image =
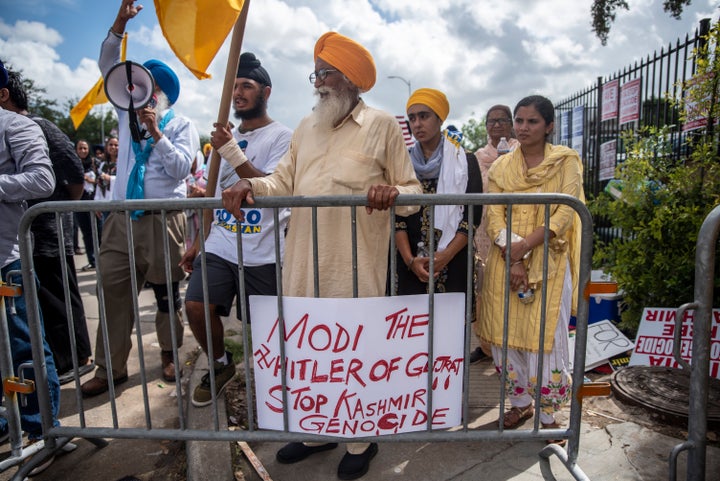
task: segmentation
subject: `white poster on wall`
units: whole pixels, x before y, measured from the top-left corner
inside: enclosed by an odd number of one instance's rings
[[[429,315],[427,295],[348,299],[306,298],[283,297],[283,314],[285,321],[285,345],[287,405],[283,406],[281,358],[277,298],[273,296],[250,296],[253,353],[259,427],[263,429],[283,430],[283,407],[288,411],[289,432],[346,437],[373,436],[425,430],[429,421],[433,429],[447,429],[461,423],[464,352],[465,293],[442,293],[434,296],[436,326],[441,326],[433,338],[433,363],[429,362]],[[428,370],[432,371],[432,410],[428,417]]]

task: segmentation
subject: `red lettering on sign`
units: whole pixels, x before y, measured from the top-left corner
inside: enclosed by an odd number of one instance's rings
[[[406,307],[401,310],[386,316],[385,320],[390,322],[386,337],[387,340],[398,338],[403,339],[423,336],[426,330],[425,326],[429,324],[429,318],[428,314],[409,315],[404,315],[408,310]]]

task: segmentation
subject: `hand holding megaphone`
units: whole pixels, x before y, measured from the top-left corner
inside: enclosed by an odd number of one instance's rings
[[[153,95],[150,102],[142,108],[137,110],[136,113],[140,124],[144,125],[146,132],[157,141],[162,135],[158,125],[158,118],[156,109],[157,103],[157,97]]]
[[[125,61],[114,65],[106,74],[104,80],[105,93],[109,101],[117,108],[129,112],[130,128],[132,137],[135,142],[140,142],[148,132],[157,140],[156,136],[159,131],[155,117],[154,107],[157,101],[155,94],[155,82],[149,70],[142,65],[131,61]],[[138,122],[146,125],[147,132],[139,130]],[[152,107],[146,108],[152,103],[154,98],[155,103]]]

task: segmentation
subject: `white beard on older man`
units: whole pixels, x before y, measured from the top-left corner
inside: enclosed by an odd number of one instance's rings
[[[315,94],[318,98],[312,114],[318,125],[330,129],[338,125],[349,113],[358,99],[358,91],[348,82],[350,88],[337,89],[324,86],[319,87],[315,90]]]

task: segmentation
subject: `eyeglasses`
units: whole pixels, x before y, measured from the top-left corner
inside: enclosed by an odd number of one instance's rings
[[[335,72],[339,72],[336,69],[324,68],[317,71],[313,72],[309,75],[309,80],[311,84],[315,84],[316,80],[324,81],[329,74]]]
[[[503,118],[499,118],[501,119],[488,119],[487,122],[487,126],[500,125],[507,125],[512,123],[512,119]]]

